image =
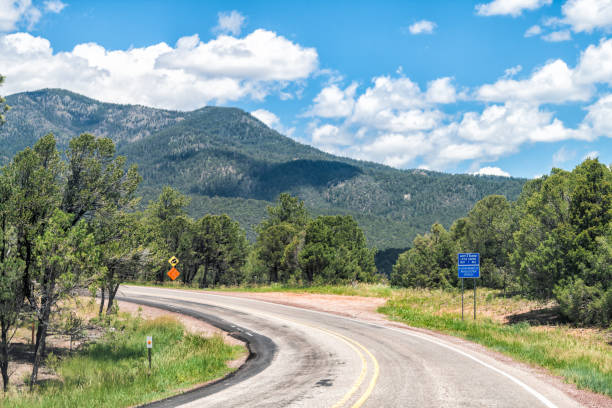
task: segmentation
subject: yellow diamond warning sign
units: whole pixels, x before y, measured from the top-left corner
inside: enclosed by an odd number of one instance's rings
[[[173,267],[177,265],[179,262],[179,260],[174,256],[172,257],[167,261],[173,266]]]
[[[167,273],[167,274],[173,281],[180,275],[179,271],[175,268],[173,266]]]

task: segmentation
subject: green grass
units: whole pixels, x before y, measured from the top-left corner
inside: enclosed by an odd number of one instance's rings
[[[580,329],[561,324],[553,325],[531,325],[526,322],[507,324],[498,312],[505,308],[507,313],[516,310],[524,311],[529,302],[521,299],[507,299],[497,296],[489,296],[496,291],[482,290],[483,294],[477,300],[480,305],[477,309],[481,315],[475,322],[472,316],[472,297],[467,299],[465,320],[461,321],[460,294],[451,292],[413,289],[402,291],[377,310],[393,319],[412,326],[430,329],[469,340],[505,354],[517,360],[549,369],[551,373],[561,376],[568,382],[576,384],[580,388],[584,388],[612,397],[612,347],[604,331],[596,329]]]
[[[313,286],[295,287],[276,284],[265,286],[237,287],[221,287],[214,289],[218,291],[235,291],[260,293],[275,292],[308,293],[317,294],[326,294],[352,296],[377,297],[388,298],[393,294],[393,290],[388,285],[376,284],[360,284],[353,285],[327,285]]]
[[[61,376],[61,381],[51,381],[37,386],[34,394],[14,391],[0,401],[1,407],[49,407],[117,407],[138,405],[175,394],[182,389],[226,375],[233,370],[227,367],[226,362],[238,357],[244,351],[243,347],[226,345],[220,336],[208,338],[186,333],[181,323],[171,318],[163,317],[148,321],[124,316],[113,323],[115,330],[110,332],[100,341],[92,344],[77,354],[61,360],[51,356],[47,362]],[[145,341],[148,335],[153,336],[152,369],[149,373]]]
[[[276,283],[269,285],[220,286],[213,289],[207,288],[202,290],[196,286],[185,285],[184,283],[176,281],[172,282],[167,281],[161,284],[148,282],[135,282],[125,283],[128,285],[155,287],[209,291],[244,292],[262,293],[277,292],[327,294],[353,296],[378,297],[387,298],[393,295],[396,290],[391,288],[387,285],[381,284],[369,284],[359,283],[355,285],[330,285],[308,286],[300,286],[300,287],[284,285]]]

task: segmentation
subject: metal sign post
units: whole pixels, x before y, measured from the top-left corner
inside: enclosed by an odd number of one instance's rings
[[[474,321],[476,318],[476,278],[480,278],[480,260],[479,253],[458,253],[458,278],[460,278],[462,283],[462,321],[464,316],[464,281],[463,283],[464,278],[470,278],[474,279]]]
[[[462,322],[464,319],[464,278],[461,278],[461,290],[462,288],[461,295],[461,300]]]
[[[474,277],[473,281],[474,285],[474,320],[476,320],[476,280]]]

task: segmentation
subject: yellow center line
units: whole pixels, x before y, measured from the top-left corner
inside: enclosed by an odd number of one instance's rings
[[[350,338],[331,330],[301,322],[297,322],[289,319],[286,319],[298,324],[311,327],[335,336],[342,340],[352,348],[362,359],[362,368],[360,376],[343,398],[331,407],[334,408],[340,408],[351,398],[360,387],[365,377],[367,370],[367,361],[359,350],[355,346],[359,347],[361,349],[369,356],[373,363],[374,367],[374,374],[365,392],[350,408],[358,408],[362,406],[371,395],[379,377],[380,369],[377,359],[374,356],[369,350],[358,342]]]
[[[372,393],[377,382],[379,376],[380,370],[379,364],[378,364],[377,360],[371,352],[360,344],[356,342],[354,342],[358,345],[367,353],[372,360],[374,364],[374,374],[370,383],[364,394],[361,397],[351,408],[358,408],[362,406]]]
[[[365,378],[367,371],[367,361],[363,354],[352,344],[348,341],[339,336],[332,332],[324,329],[318,328],[319,329],[327,332],[334,335],[351,347],[360,357],[362,361],[362,369],[360,375],[349,391],[344,395],[342,399],[332,406],[332,408],[339,408],[343,406],[352,396],[358,390]]]
[[[362,369],[360,375],[351,388],[343,397],[342,399],[332,406],[332,408],[341,408],[358,390],[366,377],[367,371],[367,360],[358,348],[364,351],[372,361],[374,366],[374,373],[367,388],[364,393],[350,408],[360,408],[366,401],[372,393],[379,377],[380,369],[378,361],[370,351],[358,342],[350,338],[336,332],[306,323],[293,320],[285,317],[275,316],[265,313],[259,313],[262,315],[288,321],[296,324],[314,328],[332,335],[340,339],[352,348],[359,356],[362,362]],[[239,311],[239,308],[234,309]]]

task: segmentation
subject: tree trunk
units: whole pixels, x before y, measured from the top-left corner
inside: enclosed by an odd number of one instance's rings
[[[9,381],[8,369],[9,357],[9,347],[7,333],[7,328],[3,321],[2,323],[1,344],[1,353],[0,368],[2,376],[3,382],[3,391],[6,393],[8,389]]]
[[[112,308],[114,300],[114,299],[119,288],[120,284],[115,284],[117,285],[111,285],[109,288],[108,299],[108,303],[107,307],[106,314],[109,315],[112,313]]]
[[[200,281],[200,288],[202,288],[206,287],[207,283],[207,277],[209,269],[209,262],[207,258],[205,261],[205,266],[203,275]]]
[[[32,391],[33,387],[37,380],[38,370],[44,354],[46,346],[46,339],[48,324],[50,313],[50,306],[49,302],[46,302],[43,307],[43,311],[42,316],[39,320],[39,325],[36,337],[36,342],[34,350],[33,364],[32,373],[30,380],[30,391]]]
[[[46,350],[46,339],[51,310],[55,288],[55,282],[53,279],[53,272],[47,272],[43,280],[43,287],[45,290],[42,297],[40,306],[42,310],[38,320],[39,323],[36,338],[36,343],[34,349],[33,364],[32,373],[30,381],[30,391],[32,391],[37,379],[38,370],[41,362]]]
[[[99,316],[101,319],[103,311],[105,300],[105,288],[106,287],[102,286],[101,290],[100,303],[99,312]]]

